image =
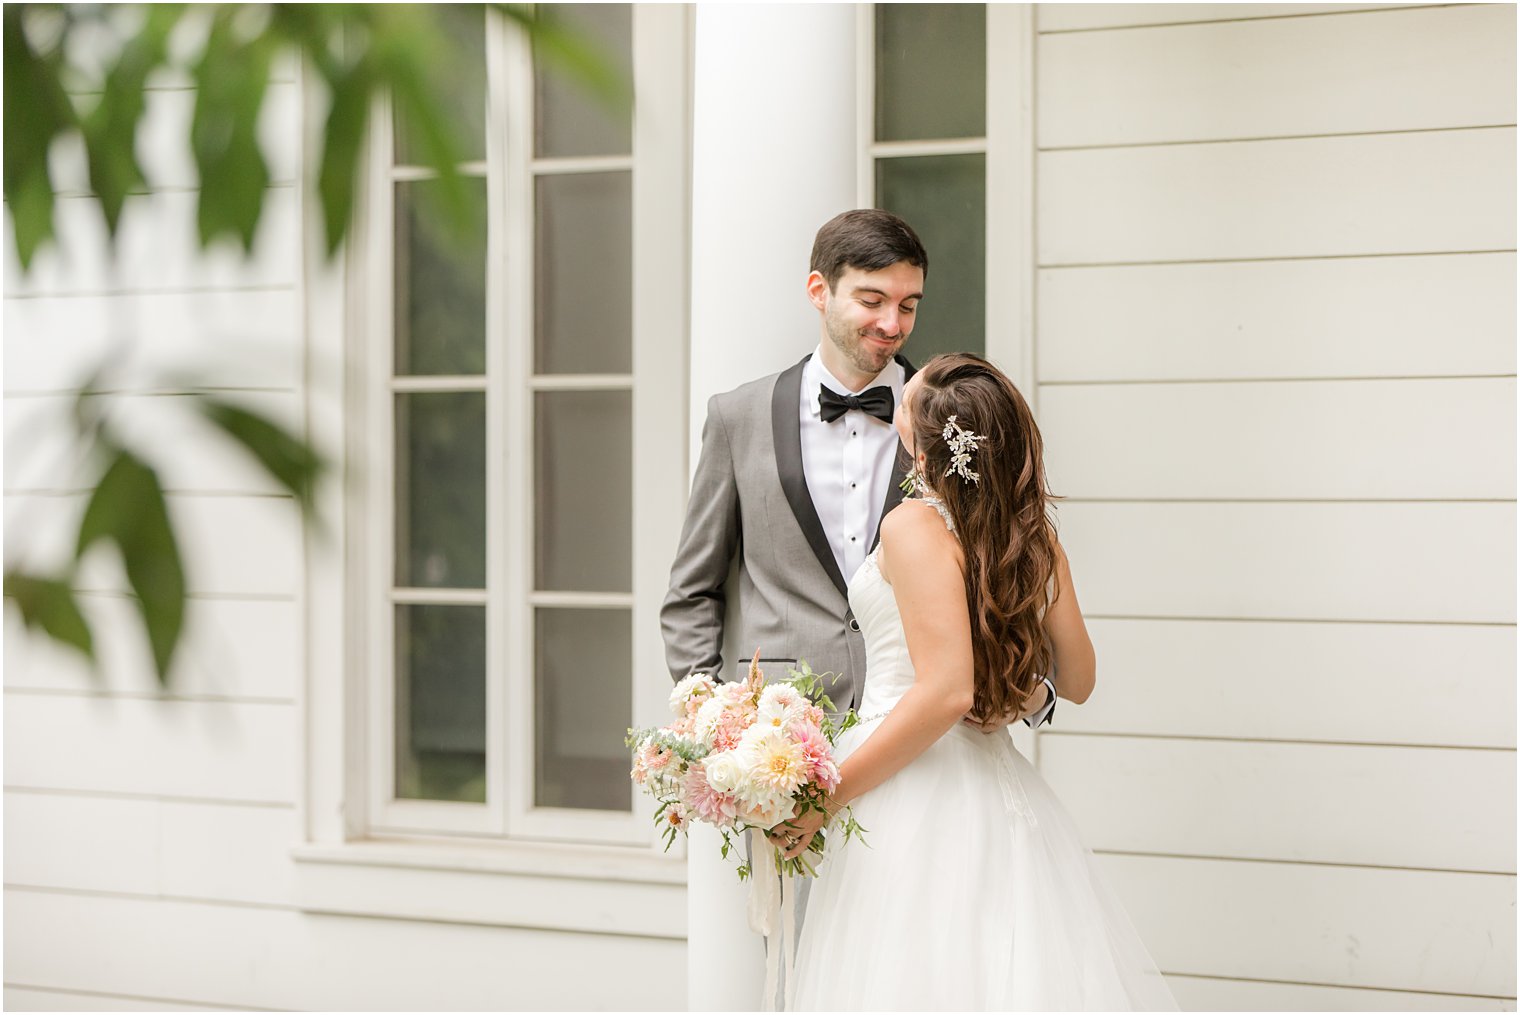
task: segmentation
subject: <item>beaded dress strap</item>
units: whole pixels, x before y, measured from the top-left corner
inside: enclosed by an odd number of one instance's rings
[[[946,526],[952,534],[956,532],[955,527],[950,514],[946,506],[936,497],[925,495],[920,498],[923,502],[932,506],[940,515]]]

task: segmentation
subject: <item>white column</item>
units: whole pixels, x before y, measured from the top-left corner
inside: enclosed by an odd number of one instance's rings
[[[694,469],[708,397],[789,365],[818,344],[818,317],[803,291],[816,229],[837,213],[854,207],[856,179],[856,6],[847,4],[737,5],[697,4],[693,88],[690,403],[690,462]],[[694,829],[689,842],[688,1007],[692,1010],[746,1010],[760,1007],[764,973],[762,940],[745,925],[744,892],[729,862],[719,860],[716,834]]]

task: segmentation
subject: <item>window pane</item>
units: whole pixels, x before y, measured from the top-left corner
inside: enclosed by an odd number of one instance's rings
[[[918,365],[937,353],[951,351],[985,352],[985,157],[980,154],[880,159],[876,164],[878,205],[901,216],[915,228],[929,255],[930,269],[914,329],[904,351]]]
[[[985,4],[876,4],[875,9],[876,35],[876,139],[885,140],[979,137],[985,134],[986,51]]]
[[[397,605],[396,610],[396,752],[395,794],[398,798],[482,802],[486,800],[485,608],[477,606],[435,605]]]
[[[395,395],[396,485],[396,582],[398,586],[469,588],[485,587],[485,395],[480,392],[452,393],[407,393]]]
[[[485,367],[485,315],[486,233],[483,225],[461,233],[444,212],[437,181],[412,181],[395,183],[394,310],[395,372],[401,375],[482,374]],[[484,179],[468,178],[461,181],[469,200],[468,221],[484,224],[486,213],[486,191]]]
[[[543,807],[561,807],[630,811],[629,759],[623,740],[631,721],[631,614],[628,610],[539,609],[536,614],[536,736],[535,805]]]
[[[591,95],[561,62],[544,58],[536,50],[534,62],[535,92],[535,153],[541,157],[632,154],[631,111],[625,101],[610,109],[605,101]],[[599,60],[613,71],[628,97],[632,94],[632,49],[631,4],[552,4],[537,7],[548,18],[593,47]]]
[[[536,191],[536,372],[541,373],[631,373],[632,265],[631,173],[625,172],[539,176]]]
[[[539,392],[536,396],[535,466],[536,588],[545,591],[631,591],[632,497],[632,398],[628,391],[596,391],[588,392]]]
[[[476,161],[485,159],[485,105],[487,90],[484,40],[485,36],[484,6],[477,4],[428,4],[413,8],[431,20],[440,37],[442,49],[426,62],[427,77],[424,85],[437,97],[439,110],[449,118],[445,126],[452,134],[459,149],[456,153],[459,161]],[[407,110],[397,104],[395,112],[395,160],[397,164],[423,164],[425,148],[420,147],[415,126],[408,122]]]

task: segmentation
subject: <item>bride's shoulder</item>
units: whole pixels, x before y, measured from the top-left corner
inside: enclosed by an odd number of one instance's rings
[[[943,518],[934,505],[922,500],[911,499],[903,501],[883,518],[881,524],[881,540],[885,544],[923,541],[933,543],[946,539],[955,542]]]

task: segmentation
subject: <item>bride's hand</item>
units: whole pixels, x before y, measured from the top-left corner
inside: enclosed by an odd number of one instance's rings
[[[792,818],[775,826],[766,833],[768,840],[783,852],[784,858],[789,859],[799,855],[807,849],[812,839],[828,820],[828,814],[813,807],[803,811],[803,805],[799,802]]]

